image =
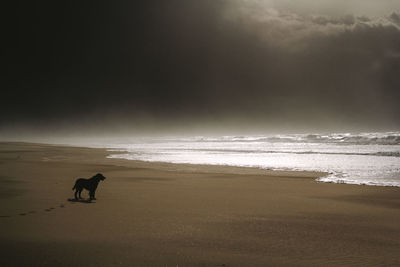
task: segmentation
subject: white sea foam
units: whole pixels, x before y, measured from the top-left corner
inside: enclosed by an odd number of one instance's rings
[[[136,140],[125,143],[105,145],[111,150],[124,151],[127,153],[111,154],[109,158],[121,158],[154,162],[224,165],[254,167],[281,170],[300,170],[329,172],[328,176],[318,179],[324,182],[346,183],[391,186],[400,186],[400,132],[387,132],[383,133],[365,133],[353,134],[349,133],[315,134],[273,135],[202,137],[204,136],[157,138]]]

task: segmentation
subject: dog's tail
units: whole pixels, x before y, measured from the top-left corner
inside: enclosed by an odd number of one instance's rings
[[[73,191],[76,187],[76,182],[74,186],[72,189]]]

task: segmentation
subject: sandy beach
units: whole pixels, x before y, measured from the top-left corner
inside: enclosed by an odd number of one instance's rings
[[[97,149],[22,143],[0,143],[0,266],[400,266],[400,188],[321,183],[314,181],[323,173],[299,172],[275,172],[249,168],[152,163],[105,158],[109,153],[102,149]],[[91,203],[70,202],[66,199],[74,197],[72,188],[77,177],[90,177],[99,172],[108,178],[99,184],[96,194],[97,199]],[[86,190],[83,197],[89,197]]]

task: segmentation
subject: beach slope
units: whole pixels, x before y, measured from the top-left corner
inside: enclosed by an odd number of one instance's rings
[[[314,181],[321,173],[289,172],[276,172],[247,168],[150,163],[107,158],[107,150],[86,148],[24,143],[0,143],[0,266],[322,266],[400,266],[400,188],[320,183]],[[72,189],[76,178],[92,176],[100,172],[108,178],[99,184],[96,194],[97,200],[90,203],[67,201],[74,196]]]

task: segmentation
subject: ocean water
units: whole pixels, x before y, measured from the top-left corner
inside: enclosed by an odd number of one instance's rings
[[[400,132],[382,132],[380,133],[368,133],[298,134],[284,135],[230,136],[205,137],[201,136],[189,137],[144,138],[122,143],[107,144],[110,152],[109,158],[119,158],[155,162],[224,165],[254,167],[275,170],[291,170],[322,171],[330,174],[318,180],[325,182],[390,186],[400,186]],[[118,150],[118,155],[112,152]]]

